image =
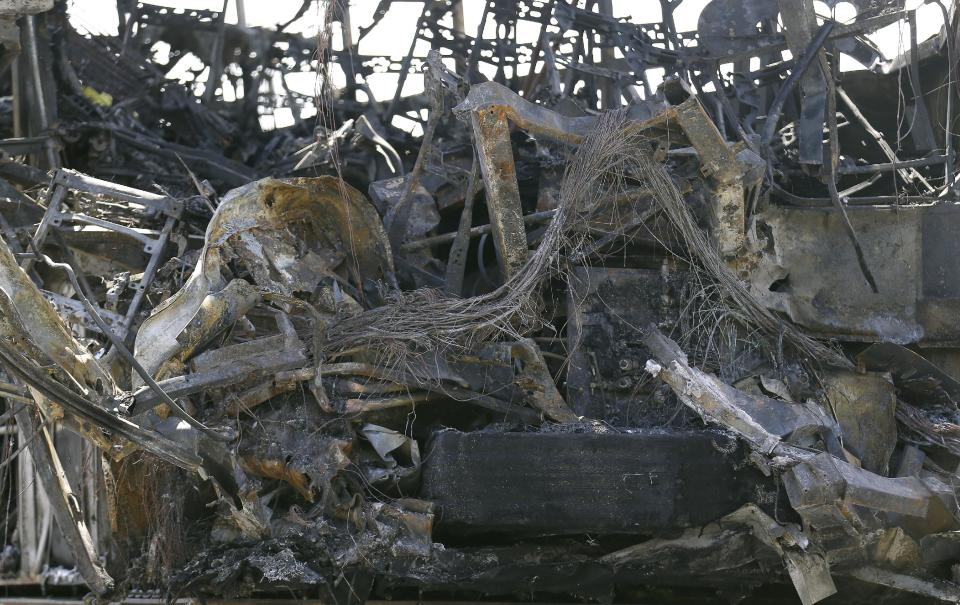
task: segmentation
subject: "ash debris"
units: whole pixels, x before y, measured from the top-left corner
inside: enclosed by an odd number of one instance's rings
[[[408,52],[397,57],[362,55],[361,45],[401,3],[380,0],[370,23],[354,23],[348,3],[304,3],[296,18],[318,10],[323,24],[314,36],[226,21],[226,13],[119,1],[117,37],[77,31],[62,1],[0,1],[0,294],[3,496],[8,502],[0,585],[81,584],[103,603],[135,598],[312,598],[336,602],[376,600],[546,602],[960,602],[960,347],[960,210],[956,168],[958,16],[954,4],[938,2],[767,0],[705,2],[695,30],[679,31],[674,15],[686,2],[661,0],[657,22],[614,15],[611,1],[485,1],[477,32],[467,31],[461,1],[423,1]],[[198,56],[209,79],[180,83],[153,51],[161,41],[175,58]],[[316,96],[290,91],[287,76],[309,72],[317,76]],[[379,100],[370,82],[383,72],[399,76],[394,97]],[[904,32],[894,54],[875,43],[875,33],[894,26]],[[292,125],[267,129],[264,117],[282,106],[293,113]],[[918,35],[933,13],[941,22],[934,36]],[[408,78],[423,78],[424,93],[404,94]]]

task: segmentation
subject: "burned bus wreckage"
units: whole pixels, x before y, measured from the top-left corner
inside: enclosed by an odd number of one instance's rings
[[[463,1],[379,2],[365,24],[348,3],[304,3],[296,17],[319,15],[314,35],[289,33],[289,24],[255,28],[220,11],[184,10],[121,0],[117,36],[82,33],[62,1],[1,1],[0,122],[0,384],[4,522],[0,591],[10,599],[40,586],[98,600],[300,598],[340,603],[374,600],[541,602],[960,602],[960,189],[956,162],[958,13],[947,0],[709,0],[692,29],[684,32],[675,17],[691,0],[648,2],[626,18],[607,0],[486,0],[475,31],[465,25]],[[360,53],[392,12],[414,7],[419,16],[394,57]],[[185,81],[168,77],[171,64],[191,54],[209,77]],[[286,89],[287,75],[317,74],[315,96]],[[384,73],[396,77],[393,98],[376,96],[369,82]],[[281,106],[292,110],[292,125],[269,128],[262,119]],[[870,36],[893,28],[900,41],[892,53]],[[933,35],[917,34],[934,17]]]

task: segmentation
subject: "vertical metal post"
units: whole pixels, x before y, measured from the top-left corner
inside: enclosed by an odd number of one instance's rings
[[[620,103],[619,92],[617,87],[617,83],[605,77],[601,89],[601,109],[607,110],[619,107]],[[613,64],[615,60],[615,55],[614,48],[609,46],[602,46],[600,54],[601,56],[600,67],[614,71]],[[613,16],[613,9],[612,0],[599,0],[597,5],[598,13],[608,16]]]
[[[908,11],[908,22],[910,30],[910,63],[908,71],[910,84],[913,94],[914,119],[910,131],[914,143],[917,148],[924,151],[934,150],[937,148],[928,110],[922,87],[920,72],[917,30],[918,26],[916,16],[916,10]],[[952,87],[948,86],[948,90]]]
[[[451,7],[454,31],[461,34],[465,33],[465,21],[463,4],[463,0],[454,0]]]
[[[21,102],[22,88],[20,80],[20,58],[16,57],[11,64],[11,77],[12,107],[13,137],[18,138],[23,137],[22,124],[22,107]]]
[[[520,196],[510,138],[509,123],[504,112],[496,107],[473,112],[471,119],[478,157],[485,186],[487,204],[493,238],[499,257],[500,267],[506,280],[516,273],[526,262],[528,252]]]
[[[46,131],[50,124],[48,109],[41,73],[36,32],[35,15],[27,15],[24,19],[26,42],[26,48],[35,99],[34,105],[37,109],[39,123],[41,131]],[[49,168],[56,168],[60,165],[54,148],[52,139],[48,139],[45,148]]]
[[[357,54],[354,44],[352,30],[352,24],[349,4],[349,0],[338,0],[341,20],[341,25],[342,49],[340,57],[340,63],[347,81],[346,92],[352,100],[356,100],[356,71],[354,68],[354,60]]]
[[[399,74],[397,87],[393,98],[388,108],[385,118],[385,122],[389,122],[395,114],[402,96],[402,91],[409,72],[417,40],[420,39],[421,32],[430,3],[424,1],[421,13],[417,20],[416,27],[410,45],[408,52],[402,61],[401,69]]]
[[[218,85],[220,85],[220,77],[223,70],[222,59],[224,44],[226,24],[226,11],[230,0],[224,0],[221,11],[218,25],[217,36],[212,46],[210,61],[208,63],[209,73],[204,91],[202,97],[205,103],[212,100]]]
[[[237,13],[238,26],[242,27],[246,27],[245,0],[235,0],[235,4]]]
[[[21,564],[20,573],[21,577],[27,579],[31,578],[31,570],[35,568],[39,569],[37,517],[47,505],[42,491],[36,483],[36,477],[34,467],[34,461],[29,449],[24,449],[17,457],[18,481],[19,489],[17,501],[17,526],[20,543],[21,555]],[[33,437],[28,428],[17,423],[17,440],[18,448]]]
[[[454,0],[451,7],[453,24],[453,29],[456,34],[465,34],[465,17],[464,13],[463,0]],[[465,55],[457,54],[455,57],[455,68],[457,73],[461,75],[466,76],[467,63]]]
[[[817,166],[823,165],[823,129],[826,115],[825,100],[828,93],[824,75],[815,70],[806,70],[800,79],[801,99],[800,114],[796,127],[797,145],[800,163]],[[777,0],[785,29],[785,37],[792,55],[797,58],[802,57],[818,29],[813,0]],[[821,49],[818,53],[818,61],[825,62],[825,55]]]
[[[36,99],[36,106],[38,113],[39,122],[42,129],[46,129],[49,124],[49,120],[45,96],[43,90],[43,85],[40,70],[36,35],[35,18],[32,14],[24,17],[25,32],[27,44],[27,56],[29,60],[32,80]]]

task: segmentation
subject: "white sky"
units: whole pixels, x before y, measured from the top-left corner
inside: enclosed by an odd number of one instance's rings
[[[386,55],[399,62],[407,53],[414,26],[422,8],[421,2],[396,2],[383,20],[360,44],[361,54]],[[117,34],[116,0],[70,0],[69,11],[72,22],[81,29],[98,34]],[[288,21],[300,7],[302,0],[244,0],[247,25],[270,27]],[[619,17],[630,17],[633,22],[657,22],[661,20],[659,4],[653,0],[613,0],[614,14]],[[909,44],[909,27],[905,24],[893,24],[870,36],[889,58]],[[943,22],[939,8],[933,4],[923,5],[923,0],[906,0],[907,8],[918,8],[918,40],[923,40],[937,33]],[[685,0],[673,13],[679,31],[695,30],[699,13],[709,0]],[[311,36],[316,35],[321,22],[320,0],[315,2],[305,16],[290,26],[287,31]],[[355,39],[359,26],[370,23],[378,0],[350,0],[350,11]],[[368,82],[377,99],[392,98],[398,82],[397,74],[381,73],[369,77]],[[179,9],[192,8],[220,11],[224,0],[151,0],[151,4]],[[468,33],[476,33],[486,0],[464,0],[465,28]],[[315,73],[294,73],[287,76],[287,86],[298,92],[309,95],[314,93],[316,82]],[[180,61],[169,75],[181,78],[189,75],[189,69],[198,69],[203,65],[195,56]],[[520,42],[535,41],[540,29],[536,24],[519,21],[517,36]],[[414,94],[423,90],[422,75],[410,74],[404,87],[404,94]],[[836,9],[835,18],[841,21],[852,19],[856,11],[849,2],[841,2]],[[281,108],[273,118],[277,127],[292,123],[292,114],[289,109]],[[227,22],[236,23],[236,0],[228,0]],[[860,66],[848,58],[841,58],[841,69],[855,69]],[[332,78],[335,85],[342,85],[346,80],[338,67]],[[421,40],[414,53],[424,57],[428,49],[427,43]],[[823,2],[815,1],[818,13],[828,15],[831,11]],[[340,48],[340,33],[334,31],[333,48]],[[481,72],[487,66],[480,64]],[[526,73],[521,66],[520,75]]]

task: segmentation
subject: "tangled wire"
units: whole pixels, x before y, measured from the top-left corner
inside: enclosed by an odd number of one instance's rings
[[[453,297],[434,289],[392,292],[384,305],[332,322],[325,330],[318,354],[322,357],[363,350],[373,353],[379,366],[416,374],[416,367],[408,363],[411,357],[431,353],[447,356],[465,353],[482,341],[519,339],[544,326],[540,289],[548,279],[568,276],[570,265],[565,259],[584,257],[580,252],[588,245],[586,230],[573,228],[588,223],[610,209],[600,204],[638,185],[651,190],[655,203],[680,235],[691,264],[713,304],[724,307],[724,315],[775,342],[783,342],[805,357],[839,365],[850,364],[840,354],[783,322],[761,304],[725,264],[706,234],[699,226],[663,164],[653,159],[654,141],[621,110],[599,115],[596,127],[586,136],[568,163],[560,187],[558,209],[541,242],[520,270],[493,292],[469,298]]]

